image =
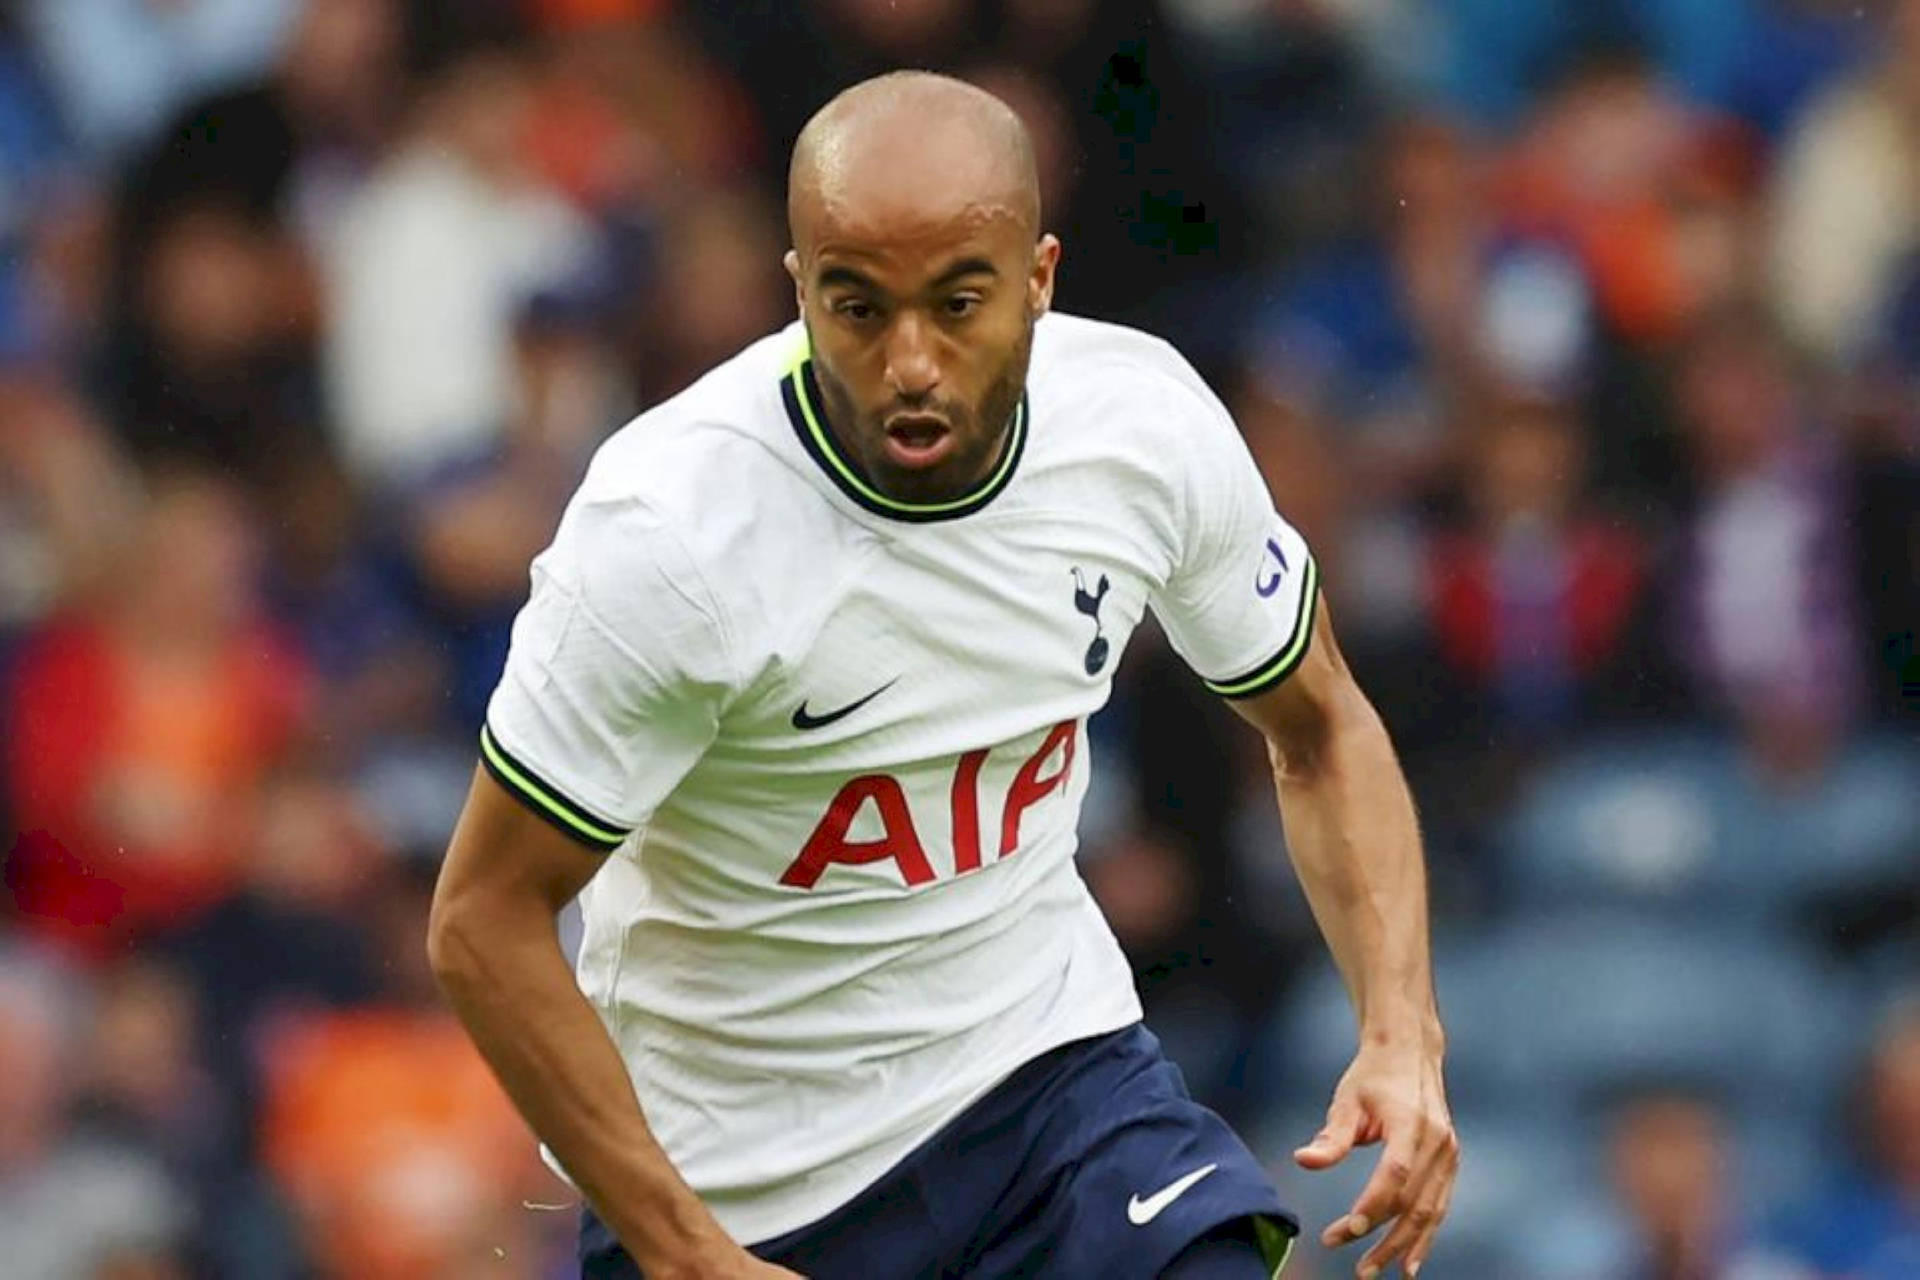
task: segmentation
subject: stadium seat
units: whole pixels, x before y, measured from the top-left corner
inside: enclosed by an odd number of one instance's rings
[[[1798,902],[1872,893],[1882,888],[1920,882],[1920,744],[1887,734],[1861,739],[1840,755],[1818,785],[1802,792],[1756,788],[1749,801],[1759,829],[1770,837],[1776,849],[1771,862],[1782,870],[1784,884]]]
[[[1591,1099],[1632,1080],[1661,1077],[1694,1080],[1721,1088],[1731,1100],[1773,1101],[1826,1096],[1844,1063],[1850,993],[1817,964],[1782,940],[1700,929],[1681,933],[1643,920],[1582,916],[1529,920],[1489,939],[1480,975],[1494,974],[1492,989],[1462,997],[1495,1002],[1499,1010],[1486,1050],[1497,1059],[1494,1069],[1518,1091],[1566,1091]]]
[[[1521,909],[1614,905],[1673,916],[1710,918],[1717,926],[1770,923],[1811,905],[1913,880],[1920,869],[1920,749],[1890,736],[1864,739],[1839,754],[1823,775],[1803,786],[1788,786],[1757,776],[1731,740],[1670,732],[1609,739],[1548,768],[1523,797],[1502,834],[1507,874]]]
[[[1522,909],[1612,905],[1685,914],[1713,910],[1721,920],[1761,915],[1737,869],[1742,860],[1739,788],[1729,752],[1714,740],[1696,735],[1665,732],[1604,740],[1549,767],[1535,780],[1511,814],[1502,837],[1507,878]]]
[[[1543,1121],[1639,1080],[1680,1079],[1719,1089],[1735,1105],[1828,1097],[1851,1055],[1854,993],[1813,960],[1782,940],[1701,925],[1683,930],[1635,916],[1582,912],[1532,916],[1475,938],[1443,942],[1436,947],[1437,981],[1449,1035],[1449,1080],[1458,1106],[1493,1106],[1528,1122]],[[1278,1080],[1332,1082],[1353,1050],[1354,1024],[1344,991],[1331,969],[1304,979],[1266,1036],[1264,1056]]]
[[[1278,1106],[1304,1105],[1316,1100],[1321,1104],[1352,1058],[1357,1028],[1348,993],[1331,960],[1300,976],[1256,1046],[1248,1067],[1249,1080],[1268,1090]],[[1496,1003],[1476,997],[1489,990],[1494,975],[1484,973],[1487,949],[1468,940],[1435,940],[1435,967],[1449,1043],[1449,1086],[1456,1105],[1498,1097],[1504,1081],[1480,1070],[1471,1055],[1464,1077],[1458,1065],[1462,1045],[1484,1044],[1500,1033]]]
[[[1870,1016],[1902,1001],[1920,999],[1920,923],[1916,923],[1867,949],[1859,958],[1860,971]]]

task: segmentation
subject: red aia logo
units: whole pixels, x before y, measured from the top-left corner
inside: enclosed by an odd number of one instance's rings
[[[831,864],[864,865],[892,858],[908,886],[918,886],[936,878],[920,840],[901,784],[890,775],[869,773],[844,783],[797,857],[780,878],[781,884],[811,889]],[[1001,814],[998,858],[1005,858],[1018,850],[1020,819],[1027,809],[1066,783],[1073,764],[1078,721],[1069,719],[1054,726],[1034,754],[1022,765],[1008,791]],[[979,824],[978,776],[989,752],[985,747],[961,755],[949,790],[955,876],[977,870],[982,864]],[[873,803],[884,832],[877,840],[849,841],[846,835],[864,806]],[[1044,772],[1057,752],[1058,768]]]

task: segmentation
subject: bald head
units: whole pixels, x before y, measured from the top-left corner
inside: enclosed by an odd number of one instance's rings
[[[1037,323],[1051,303],[1060,242],[1039,232],[1040,205],[1033,149],[1022,122],[1001,99],[959,81],[924,73],[895,73],[861,83],[840,95],[813,117],[794,146],[788,208],[793,247],[785,256],[831,436],[852,455],[846,470],[867,476],[878,491],[904,502],[952,502],[989,475],[1001,455],[1022,396]]]
[[[1029,241],[1038,235],[1041,215],[1038,176],[1031,139],[1019,117],[1000,99],[963,81],[925,72],[895,72],[861,82],[838,95],[811,118],[796,141],[790,166],[788,212],[793,244],[804,259],[819,236],[829,229],[889,233],[897,229],[1003,218],[1018,220]]]

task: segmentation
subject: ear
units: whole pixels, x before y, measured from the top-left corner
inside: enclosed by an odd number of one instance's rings
[[[1054,290],[1056,270],[1061,252],[1061,243],[1052,233],[1046,233],[1041,236],[1035,246],[1032,269],[1028,281],[1030,311],[1036,318],[1050,309]]]
[[[790,248],[783,257],[783,266],[793,281],[795,287],[796,307],[803,312],[805,303],[804,279],[800,258],[796,250]]]

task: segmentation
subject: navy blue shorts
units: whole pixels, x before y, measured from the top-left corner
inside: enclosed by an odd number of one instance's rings
[[[754,1254],[817,1280],[940,1280],[945,1277],[1146,1280],[1159,1274],[1185,1247],[1218,1227],[1247,1218],[1275,1275],[1298,1227],[1259,1162],[1219,1116],[1192,1100],[1180,1073],[1145,1026],[1137,1025],[1063,1046],[1028,1062],[850,1202],[798,1231],[751,1246]],[[638,1280],[640,1273],[603,1223],[587,1211],[579,1243],[583,1280]]]

